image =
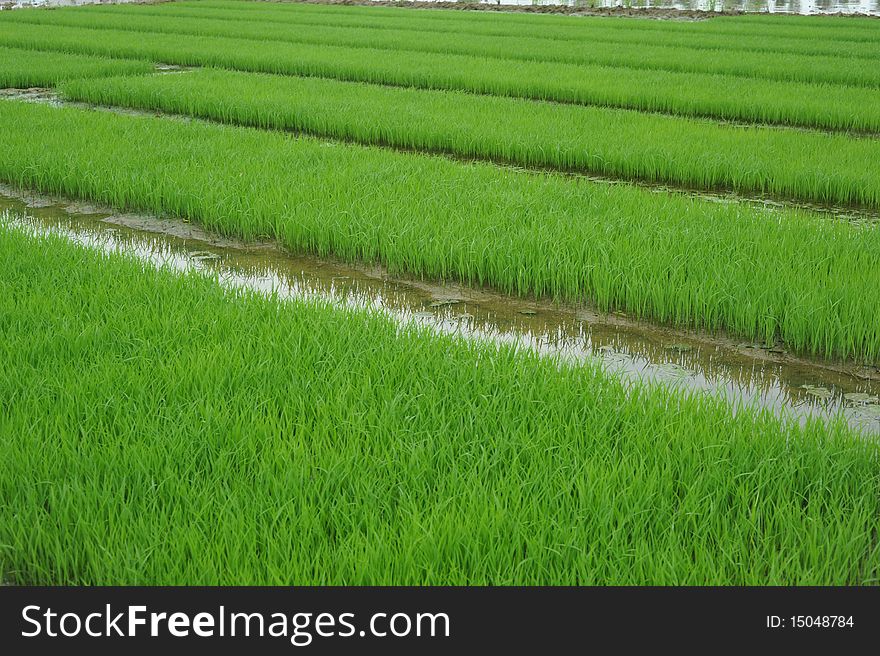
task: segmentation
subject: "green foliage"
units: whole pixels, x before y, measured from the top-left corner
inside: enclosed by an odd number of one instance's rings
[[[205,63],[240,68],[256,58],[263,72],[303,72],[303,64],[297,62],[304,52],[313,51],[307,61],[319,61],[329,71],[343,51],[340,67],[361,60],[379,67],[384,59],[399,60],[413,59],[416,66],[438,54],[461,57],[463,61],[448,60],[439,69],[465,64],[464,73],[482,69],[499,74],[506,69],[515,77],[520,69],[536,80],[555,75],[562,63],[561,74],[570,79],[591,74],[581,67],[599,65],[635,69],[715,74],[770,80],[842,84],[880,89],[880,63],[879,59],[758,52],[746,50],[706,50],[677,46],[609,43],[590,39],[575,42],[526,37],[483,37],[459,33],[397,31],[312,25],[299,29],[236,21],[181,17],[144,16],[83,11],[75,7],[68,11],[34,12],[13,12],[0,16],[0,38],[4,44],[91,53],[109,53],[113,56],[144,56],[148,53],[162,53],[158,59],[172,63]]]
[[[880,131],[880,92],[874,89],[841,85],[774,81],[758,78],[601,66],[489,59],[466,56],[274,42],[265,45],[254,40],[219,38],[182,40],[174,34],[143,33],[134,40],[129,32],[20,25],[9,26],[0,21],[0,42],[30,48],[137,58],[187,65],[211,65],[249,71],[318,76],[390,85],[470,91],[485,94],[638,109],[689,116],[701,116],[742,121],[772,123],[839,130]]]
[[[876,26],[869,20],[848,19],[847,23],[832,23],[820,18],[794,29],[777,15],[768,20],[754,21],[755,16],[707,21],[660,21],[648,19],[609,20],[605,18],[491,14],[487,15],[447,11],[417,12],[386,11],[382,8],[307,5],[303,4],[253,3],[175,2],[143,6],[89,7],[88,12],[132,16],[150,16],[220,19],[234,21],[240,25],[252,23],[269,23],[279,26],[335,26],[437,33],[442,32],[488,37],[540,38],[546,40],[575,42],[590,41],[636,45],[663,45],[708,50],[743,50],[772,53],[792,53],[841,57],[880,58],[880,47],[874,33]]]
[[[789,199],[880,207],[880,166],[865,166],[869,162],[880,162],[880,140],[762,127],[749,128],[629,111],[480,96],[465,93],[403,89],[311,78],[296,78],[210,70],[201,70],[180,75],[76,81],[63,86],[65,95],[73,100],[179,113],[265,128],[288,129],[362,142],[487,159],[519,165],[592,173],[610,177],[668,183],[693,189],[728,190],[749,194],[765,193]]]
[[[383,264],[400,272],[621,309],[635,317],[719,331],[822,356],[880,363],[880,226],[788,209],[775,210],[460,160],[472,158],[684,185],[880,207],[879,141],[817,132],[727,125],[680,116],[880,132],[880,56],[875,21],[748,17],[684,23],[210,0],[159,5],[0,13],[0,85],[62,87],[69,98],[209,118],[211,123],[0,101],[0,179],[21,188],[187,219],[223,234],[276,240],[289,249]],[[877,584],[880,580],[880,451],[839,422],[796,425],[754,408],[731,409],[719,398],[624,383],[590,366],[576,366],[505,347],[444,337],[370,313],[228,291],[208,278],[166,271],[0,226],[0,584]],[[140,77],[156,62],[233,69]]]
[[[251,129],[3,101],[0,105],[0,179],[23,187],[186,218],[225,234],[276,238],[291,249],[385,263],[391,270],[492,285],[502,291],[595,302],[601,309],[624,308],[635,316],[711,329],[723,328],[752,339],[784,340],[792,350],[877,361],[880,351],[880,229],[873,225],[854,225],[817,215],[792,211],[765,211],[745,205],[719,203],[621,185],[600,184],[551,174],[530,174],[491,166],[316,140]]]
[[[768,415],[734,414],[720,401],[637,387],[630,389],[590,368],[570,367],[532,355],[405,330],[379,316],[224,292],[210,279],[146,270],[136,262],[86,251],[57,239],[35,239],[0,227],[0,450],[0,574],[6,582],[25,584],[876,584],[880,559],[875,537],[880,509],[880,473],[877,444],[855,438],[841,425],[786,426]]]
[[[0,47],[0,87],[24,88],[53,86],[65,80],[113,75],[130,75],[148,73],[154,69],[148,62],[66,54],[62,55],[56,53]]]

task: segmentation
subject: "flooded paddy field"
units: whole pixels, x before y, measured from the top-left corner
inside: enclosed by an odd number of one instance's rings
[[[367,309],[389,315],[404,324],[413,323],[430,327],[442,334],[519,347],[566,361],[599,363],[609,373],[636,382],[660,384],[722,397],[735,409],[762,408],[802,423],[810,418],[842,419],[869,436],[880,433],[880,368],[851,363],[815,360],[787,353],[780,347],[741,342],[721,335],[702,334],[630,320],[624,313],[605,314],[589,307],[566,306],[537,299],[513,298],[485,289],[393,276],[380,267],[355,266],[332,259],[290,254],[272,243],[250,243],[215,235],[182,221],[145,215],[119,213],[75,201],[33,196],[0,186],[0,206],[4,223],[28,229],[38,234],[56,234],[91,248],[130,256],[179,271],[200,271],[234,287],[246,288],[284,299],[317,298],[344,307]]]
[[[880,53],[873,19],[723,15],[707,20],[664,21],[583,16],[207,0],[0,12],[0,228],[0,362],[0,443],[11,456],[0,476],[10,501],[0,509],[0,580],[18,584],[878,584],[880,576],[880,222]]]

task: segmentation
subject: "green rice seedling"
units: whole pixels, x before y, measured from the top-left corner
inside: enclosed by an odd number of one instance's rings
[[[125,32],[20,25],[5,33],[0,20],[0,42],[9,42],[19,47],[145,59],[183,65],[206,65],[269,73],[316,76],[399,86],[470,91],[486,94],[623,107],[677,114],[819,127],[843,130],[876,131],[880,118],[877,90],[844,86],[776,82],[738,77],[529,62],[513,62],[453,55],[351,49],[334,46],[313,46],[280,42],[265,43],[243,39],[182,40],[172,35],[144,33],[135,41]]]
[[[876,22],[872,17],[842,16],[830,23],[824,16],[787,15],[767,16],[749,14],[737,17],[735,21],[725,17],[719,25],[729,32],[735,25],[736,33],[744,33],[748,30],[758,31],[763,34],[781,35],[786,33],[798,35],[802,38],[811,38],[824,30],[835,35],[835,38],[857,41],[867,41],[876,39]]]
[[[756,36],[768,41],[783,39],[798,39],[807,41],[876,42],[876,22],[871,19],[848,18],[844,21],[830,21],[825,17],[809,17],[805,20],[775,16],[767,17],[756,15],[732,17],[717,17],[712,20],[689,22],[642,19],[611,20],[595,17],[579,17],[447,11],[410,12],[380,7],[354,7],[280,3],[200,2],[178,2],[160,6],[164,10],[171,12],[195,8],[203,15],[215,15],[219,12],[239,16],[238,20],[259,16],[271,16],[272,20],[297,19],[310,16],[328,21],[348,18],[352,24],[445,30],[455,31],[469,28],[485,30],[484,34],[508,34],[516,36],[531,33],[551,38],[582,39],[598,28],[623,32],[632,32],[688,35],[697,39],[703,36],[724,36],[731,40]]]
[[[365,143],[452,154],[520,165],[591,173],[611,177],[673,184],[694,189],[724,189],[744,193],[766,193],[806,201],[859,204],[880,208],[880,166],[866,166],[866,162],[880,162],[880,140],[771,128],[749,128],[629,111],[480,96],[465,93],[406,89],[311,78],[295,78],[205,69],[180,75],[74,81],[64,86],[64,95],[73,100],[184,114],[257,127],[295,130]]]
[[[381,262],[393,271],[489,285],[509,294],[529,294],[594,303],[601,309],[624,309],[633,316],[731,333],[772,343],[781,338],[790,350],[876,362],[880,359],[880,230],[874,225],[856,225],[801,211],[769,211],[742,204],[726,204],[621,185],[607,185],[551,174],[533,174],[491,166],[237,127],[5,101],[0,104],[0,179],[19,187],[96,201],[123,209],[136,209],[181,217],[221,233],[250,238],[273,237],[292,250],[335,255],[351,261]]]
[[[152,65],[143,61],[104,58],[98,57],[75,55],[0,47],[0,87],[14,88],[43,87],[54,86],[64,80],[111,75],[129,75],[149,73],[155,69]]]
[[[237,7],[190,6],[176,2],[156,5],[94,5],[87,8],[88,13],[133,17],[153,16],[234,21],[238,26],[246,28],[259,27],[276,30],[313,26],[335,26],[431,33],[448,33],[477,35],[483,37],[515,37],[518,41],[536,39],[568,42],[569,49],[573,47],[572,42],[588,41],[636,45],[662,45],[704,50],[730,50],[773,53],[782,53],[875,59],[880,58],[880,45],[875,41],[850,41],[819,35],[808,39],[746,34],[730,35],[698,32],[694,29],[684,32],[674,29],[650,29],[658,22],[641,20],[613,21],[586,18],[577,22],[567,20],[552,25],[540,22],[510,24],[503,21],[479,21],[467,16],[465,20],[440,20],[415,16],[377,16],[368,12],[348,13],[333,10],[328,12],[288,11],[270,3],[261,3],[255,11],[243,12]]]
[[[831,585],[876,584],[880,575],[880,552],[875,539],[880,511],[880,461],[876,442],[859,439],[840,425],[787,425],[768,414],[735,413],[714,398],[677,395],[659,388],[627,387],[590,367],[573,367],[503,347],[436,337],[376,315],[224,291],[210,279],[147,269],[139,263],[0,227],[0,362],[0,574],[15,584],[495,584],[722,584]]]
[[[388,83],[405,84],[409,81],[430,88],[451,88],[500,95],[543,98],[560,101],[668,112],[674,114],[835,129],[880,130],[880,90],[840,85],[774,81],[757,78],[587,65],[569,66],[549,76],[545,65],[520,67],[516,70],[483,66],[472,60],[470,68],[480,70],[463,75],[461,61],[455,60],[447,68],[458,71],[459,75],[441,72],[422,79],[412,80],[416,71],[411,63],[398,68],[398,73],[372,79]],[[73,13],[79,23],[126,29],[152,29],[210,36],[220,34],[262,41],[266,39],[329,40],[311,28],[291,33],[290,28],[272,23],[247,23],[199,20],[176,20],[170,24],[158,24],[155,17],[135,15],[122,17],[110,15],[101,23],[89,15]],[[329,41],[351,45],[373,45],[394,47],[393,40],[358,39],[350,34],[332,36]],[[520,55],[525,51],[520,39],[513,51]],[[536,39],[536,52],[544,52],[544,44]],[[384,57],[382,67],[388,71],[390,62]],[[523,75],[527,70],[530,74],[529,83]],[[406,39],[412,40],[411,33],[403,33]],[[217,23],[225,30],[216,30]]]
[[[264,40],[258,44],[252,43],[245,48],[275,50],[275,43],[311,44],[377,50],[376,58],[382,58],[386,52],[452,54],[491,58],[496,66],[505,66],[510,61],[604,65],[639,69],[722,74],[764,79],[845,84],[880,88],[880,70],[877,61],[798,54],[777,54],[771,57],[761,52],[716,50],[709,57],[705,50],[657,45],[640,45],[636,47],[616,47],[612,44],[588,40],[556,43],[542,39],[491,37],[476,39],[469,35],[399,31],[395,32],[356,28],[309,26],[305,29],[284,30],[284,41],[269,36],[278,29],[259,26],[256,31]],[[37,12],[9,12],[10,16],[0,16],[3,40],[14,46],[15,33],[27,27],[32,28],[17,38],[24,39],[35,30],[49,41],[55,34],[60,39],[78,34],[71,29],[91,29],[94,39],[110,38],[108,46],[128,30],[138,30],[138,40],[149,44],[169,33],[211,37],[211,42],[218,46],[223,39],[235,39],[239,31],[248,29],[236,22],[150,16],[94,14],[73,9],[69,11]],[[371,52],[359,52],[357,56],[372,60]],[[130,36],[124,36],[123,42],[132,40]],[[186,49],[186,44],[180,43],[179,48]]]

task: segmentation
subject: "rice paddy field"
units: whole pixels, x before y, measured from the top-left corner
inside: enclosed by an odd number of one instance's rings
[[[880,22],[870,18],[723,16],[690,21],[224,0],[0,11],[0,447],[0,582],[17,585],[877,585],[880,573]]]

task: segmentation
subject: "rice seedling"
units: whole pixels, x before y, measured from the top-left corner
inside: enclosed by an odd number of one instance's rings
[[[114,59],[0,47],[0,87],[17,88],[53,86],[64,80],[111,75],[130,75],[147,73],[153,71],[153,66],[147,62],[134,60]]]
[[[448,68],[459,71],[459,75],[437,74],[413,81],[415,70],[412,65],[398,68],[398,74],[386,75],[372,81],[402,84],[413,83],[429,88],[446,88],[520,97],[534,97],[578,103],[623,107],[684,115],[848,130],[880,130],[880,92],[873,89],[841,85],[772,81],[759,78],[647,70],[589,65],[569,67],[548,77],[546,66],[525,66],[531,73],[528,83],[522,74],[529,71],[486,67],[472,61],[470,68],[479,70],[462,76],[461,61],[452,61]],[[287,27],[261,23],[254,25],[235,23],[226,23],[225,34],[260,41],[270,38],[284,39],[290,33]],[[208,26],[218,21],[186,20],[167,27],[168,31],[210,35],[221,33]],[[107,25],[117,25],[125,29],[139,29],[133,18],[114,16]],[[294,34],[293,40],[316,38],[313,30]],[[141,23],[149,29],[162,28],[148,15]],[[357,45],[349,36],[339,42]],[[385,58],[382,67],[387,69],[390,62]],[[521,39],[515,52],[522,53]],[[361,45],[370,44],[372,40],[362,40]]]
[[[544,21],[507,23],[494,17],[489,21],[479,21],[468,15],[462,20],[449,20],[411,15],[392,14],[376,15],[370,11],[344,12],[341,5],[322,12],[299,11],[299,5],[292,11],[264,1],[246,13],[237,6],[190,5],[186,3],[175,2],[155,5],[94,5],[88,7],[87,12],[111,15],[173,17],[235,21],[237,25],[247,28],[258,25],[273,29],[307,26],[331,26],[413,31],[430,33],[445,32],[493,37],[510,37],[574,42],[588,40],[608,43],[662,45],[704,50],[736,50],[772,53],[783,53],[875,59],[880,58],[880,45],[874,41],[851,41],[828,37],[821,33],[807,39],[744,33],[733,35],[699,32],[695,28],[685,32],[675,29],[653,29],[657,21],[629,20],[620,22],[584,17],[575,24],[570,18],[551,25]]]
[[[618,178],[668,183],[695,189],[724,189],[744,193],[768,193],[801,200],[880,207],[880,167],[865,167],[865,162],[880,161],[880,141],[846,136],[768,128],[747,128],[629,111],[480,96],[465,93],[392,88],[316,78],[297,78],[204,69],[179,75],[75,81],[63,85],[65,96],[73,100],[177,113],[257,127],[294,130],[366,143],[446,153],[520,165],[591,173]]]
[[[142,264],[0,227],[0,361],[0,537],[0,575],[16,584],[790,584],[837,585],[878,583],[880,554],[875,538],[880,510],[880,462],[877,443],[858,439],[842,426],[791,425],[765,414],[736,413],[710,397],[681,397],[660,388],[628,388],[590,367],[571,367],[524,353],[402,329],[382,316],[225,291],[210,279],[145,269]]]
[[[719,17],[706,21],[660,21],[649,19],[610,20],[600,17],[577,17],[540,15],[446,11],[410,12],[380,7],[355,7],[266,2],[250,3],[236,1],[210,2],[200,0],[196,2],[178,2],[158,7],[171,13],[196,8],[203,15],[229,14],[243,20],[258,16],[271,16],[272,20],[298,20],[310,16],[326,21],[347,19],[354,25],[387,26],[457,31],[464,29],[482,30],[474,33],[515,35],[534,34],[550,38],[582,39],[598,28],[623,32],[682,34],[696,39],[710,35],[727,37],[731,40],[756,36],[774,42],[781,39],[822,40],[841,42],[876,42],[876,25],[872,19],[848,18],[844,21],[828,21],[826,17],[807,17],[805,21],[792,17],[750,15],[733,17]]]
[[[128,33],[70,28],[20,26],[4,34],[0,21],[0,42],[9,42],[20,47],[146,59],[184,65],[210,65],[242,70],[283,74],[317,76],[390,85],[470,91],[487,94],[639,109],[684,115],[818,127],[840,130],[876,131],[880,122],[880,107],[875,90],[855,87],[778,82],[738,77],[529,62],[505,62],[461,56],[350,49],[336,46],[311,46],[274,42],[263,48],[263,42],[241,39],[180,40],[172,35],[153,34],[133,41]]]
[[[782,15],[770,17],[750,14],[737,17],[737,21],[732,21],[728,17],[720,22],[724,29],[729,32],[734,22],[736,33],[744,33],[751,30],[770,35],[791,34],[797,35],[803,38],[812,38],[822,30],[829,30],[837,38],[855,41],[869,41],[875,39],[876,29],[876,22],[870,17],[847,16],[842,20],[836,20],[829,25],[822,16]]]
[[[471,36],[446,33],[414,33],[404,30],[395,32],[328,26],[309,26],[305,29],[283,30],[284,41],[270,36],[279,29],[260,25],[255,32],[264,34],[261,46],[274,50],[276,44],[312,44],[378,51],[374,57],[380,58],[390,51],[406,56],[414,52],[473,56],[497,60],[494,66],[506,66],[510,61],[603,65],[640,69],[721,74],[774,80],[844,84],[880,88],[880,68],[875,60],[869,60],[780,53],[769,57],[764,52],[715,50],[708,57],[705,50],[643,44],[636,47],[619,47],[599,41],[555,42],[542,39],[491,37],[475,39]],[[27,27],[51,42],[53,35],[61,39],[79,29],[89,29],[95,38],[101,40],[106,35],[112,40],[129,30],[137,31],[141,40],[151,43],[167,34],[183,34],[216,38],[215,44],[220,44],[221,40],[237,38],[238,32],[248,28],[236,22],[174,17],[98,14],[73,8],[68,11],[39,12],[9,12],[10,16],[0,16],[4,41],[14,46],[15,33]],[[371,51],[350,53],[370,60]],[[252,43],[247,48],[252,50],[258,46]],[[186,44],[180,43],[179,48],[186,50]],[[122,41],[131,41],[130,35]]]
[[[486,165],[323,141],[246,128],[8,102],[1,103],[0,178],[19,187],[89,199],[118,207],[165,213],[194,221],[225,234],[276,238],[290,249],[383,263],[392,270],[493,286],[502,291],[594,302],[602,309],[622,308],[638,317],[729,332],[770,343],[781,338],[791,350],[876,361],[880,355],[880,261],[880,231],[874,225],[854,225],[799,211],[767,211],[741,204],[725,204],[620,185],[606,185],[549,174],[530,174]]]

